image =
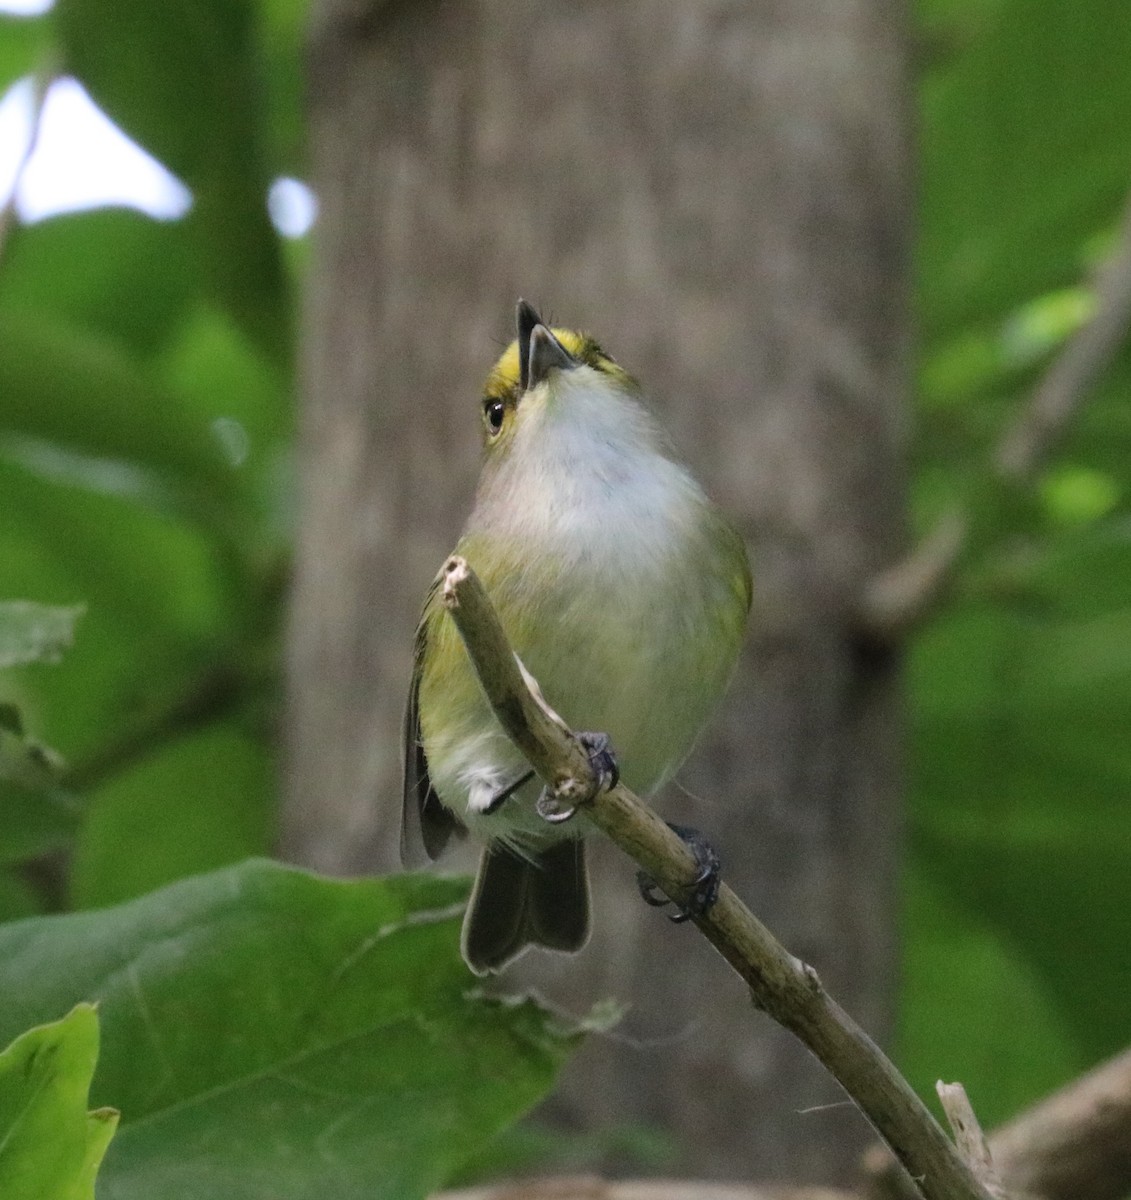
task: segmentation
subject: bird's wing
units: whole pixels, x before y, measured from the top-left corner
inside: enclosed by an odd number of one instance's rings
[[[426,597],[423,613],[414,640],[413,669],[403,727],[403,753],[404,761],[402,818],[400,852],[402,865],[416,867],[436,859],[444,849],[452,835],[462,836],[466,831],[461,821],[443,805],[431,782],[427,760],[421,737],[419,706],[419,693],[430,622],[439,581],[433,583]]]

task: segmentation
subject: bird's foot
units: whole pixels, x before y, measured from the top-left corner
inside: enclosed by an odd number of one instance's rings
[[[597,783],[594,795],[617,786],[619,779],[619,770],[609,736],[603,733],[581,732],[575,735],[586,753]],[[536,812],[550,824],[559,824],[574,818],[579,805],[562,805],[544,788],[536,804]]]
[[[721,860],[716,850],[699,831],[689,827],[668,823],[670,829],[677,834],[693,854],[698,868],[687,902],[682,905],[676,904],[676,912],[668,917],[674,923],[682,923],[706,913],[717,902],[720,886]],[[655,881],[645,871],[637,871],[637,883],[642,899],[652,907],[663,907],[673,902],[660,891]]]
[[[597,781],[596,794],[616,787],[619,782],[619,767],[608,735],[600,732],[583,732],[576,735],[582,747],[586,752],[589,762]]]

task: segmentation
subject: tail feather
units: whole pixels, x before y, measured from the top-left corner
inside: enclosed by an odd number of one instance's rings
[[[524,857],[497,841],[484,850],[463,928],[462,953],[470,968],[479,974],[499,971],[531,945],[572,953],[581,949],[589,938],[590,926],[588,883],[583,840],[567,839]]]

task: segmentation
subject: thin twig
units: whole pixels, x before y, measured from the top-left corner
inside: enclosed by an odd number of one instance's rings
[[[1131,1049],[1126,1050],[1033,1105],[990,1134],[988,1142],[996,1169],[1010,1200],[1120,1200],[1131,1193]],[[863,1155],[862,1166],[868,1182],[863,1191],[867,1200],[902,1200],[908,1192],[901,1182],[902,1174],[884,1147],[875,1144]]]
[[[827,994],[813,969],[788,953],[724,883],[717,902],[694,922],[748,985],[754,1004],[796,1035],[835,1076],[919,1185],[925,1200],[991,1200],[918,1097],[874,1043]],[[674,902],[688,903],[698,867],[688,847],[648,806],[622,785],[595,795],[598,785],[586,755],[572,733],[532,694],[485,590],[465,560],[454,555],[441,571],[441,599],[455,621],[493,712],[549,789],[553,801],[561,806],[585,805],[579,817],[600,829],[638,864]]]
[[[940,1080],[936,1085],[936,1090],[955,1139],[956,1148],[973,1173],[989,1194],[1001,1200],[1005,1200],[1005,1193],[1000,1184],[988,1143],[965,1089],[961,1083],[945,1083]]]
[[[234,665],[216,664],[208,668],[160,704],[146,708],[135,723],[126,727],[114,738],[70,764],[63,774],[62,785],[73,792],[88,792],[169,742],[225,715],[244,701],[254,686],[252,680]]]

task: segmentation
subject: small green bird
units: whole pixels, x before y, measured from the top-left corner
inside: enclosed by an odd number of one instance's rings
[[[516,652],[551,705],[573,729],[607,733],[625,784],[645,797],[660,788],[680,766],[733,672],[752,599],[750,572],[742,539],[675,455],[641,401],[639,385],[588,335],[547,326],[528,303],[518,302],[517,337],[490,372],[482,400],[485,452],[475,505],[455,552],[465,557],[482,580]],[[462,955],[476,974],[498,971],[531,945],[577,952],[589,937],[590,917],[584,850],[585,817],[553,825],[535,811],[540,785],[491,712],[457,632],[432,586],[417,632],[404,735],[405,763],[401,849],[406,866],[437,858],[451,836],[469,829],[486,844],[463,927]]]

